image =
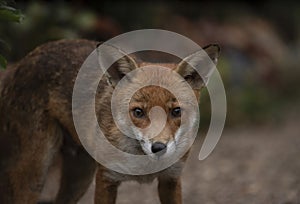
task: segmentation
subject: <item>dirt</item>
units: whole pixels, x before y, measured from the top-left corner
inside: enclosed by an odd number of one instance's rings
[[[183,184],[183,199],[185,204],[197,204],[201,203],[206,204],[269,204],[300,204],[300,131],[299,120],[294,119],[290,119],[283,123],[261,127],[245,127],[236,129],[226,129],[215,149],[209,157],[202,161],[197,160],[201,144],[198,139],[193,147],[191,155],[184,170],[182,180]],[[152,204],[160,203],[156,191],[157,181],[150,185],[131,182],[124,183],[119,187],[117,202],[119,204],[133,203]],[[52,172],[52,178],[49,180],[42,197],[45,199],[52,199],[55,194],[57,188],[57,170]],[[79,204],[89,204],[93,203],[93,197],[94,183],[82,199]]]

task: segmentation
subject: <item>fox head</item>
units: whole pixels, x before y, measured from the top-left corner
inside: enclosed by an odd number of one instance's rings
[[[197,125],[198,120],[193,111],[188,113],[185,118],[183,116],[189,109],[193,105],[198,107],[198,101],[200,97],[201,88],[205,86],[212,72],[213,68],[217,63],[220,50],[218,45],[213,44],[205,47],[201,51],[191,54],[178,63],[157,63],[139,62],[131,56],[125,54],[121,50],[107,44],[107,54],[100,56],[100,60],[105,60],[105,57],[113,56],[119,59],[107,70],[106,75],[107,81],[117,92],[113,98],[116,109],[115,114],[115,121],[125,128],[126,135],[138,140],[144,154],[150,155],[161,156],[171,154],[179,148],[186,135],[192,125]],[[192,92],[197,104],[191,104],[191,97],[183,87],[187,86],[183,84],[187,84]],[[167,87],[172,87],[172,89],[180,92],[181,100],[170,91]]]

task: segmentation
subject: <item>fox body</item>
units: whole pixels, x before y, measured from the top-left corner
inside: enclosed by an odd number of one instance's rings
[[[118,187],[122,181],[133,180],[140,182],[150,182],[156,178],[159,180],[158,190],[161,203],[181,203],[181,189],[180,174],[188,153],[174,164],[166,169],[156,173],[144,175],[126,175],[111,170],[97,163],[84,149],[77,135],[72,118],[72,94],[76,77],[82,64],[88,56],[97,46],[97,42],[82,40],[64,40],[45,44],[37,48],[16,64],[1,73],[0,96],[0,204],[18,204],[22,203],[35,204],[38,200],[48,169],[56,153],[61,153],[63,159],[61,183],[57,197],[54,203],[69,204],[77,202],[85,192],[96,174],[95,204],[111,204],[115,203]],[[115,125],[110,108],[112,95],[116,85],[124,75],[130,72],[148,64],[144,62],[138,62],[132,57],[125,55],[112,66],[104,77],[99,83],[95,99],[97,117],[100,126],[109,142],[121,150],[128,153],[144,155],[156,153],[161,154],[172,154],[172,149],[176,149],[176,134],[178,138],[180,127],[181,108],[175,96],[166,89],[156,86],[147,86],[140,89],[134,94],[129,103],[129,117],[135,127],[129,127],[137,139],[126,137]],[[149,65],[166,67],[182,76],[191,86],[197,99],[200,95],[200,90],[203,85],[203,81],[187,63],[198,63],[197,56],[189,56],[179,64],[157,64],[153,63]],[[144,129],[150,125],[149,113],[152,107],[161,107],[165,113],[166,124],[158,135],[150,139],[143,139],[146,133],[137,129]],[[215,64],[219,53],[219,47],[215,45],[210,45],[205,50]],[[137,80],[152,77],[138,72],[132,79]],[[165,77],[168,84],[168,77],[157,73],[149,68],[151,74],[161,77]],[[123,94],[125,94],[128,87],[124,87]],[[184,131],[179,134],[184,136]]]

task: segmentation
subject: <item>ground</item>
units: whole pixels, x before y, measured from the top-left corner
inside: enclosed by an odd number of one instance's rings
[[[300,130],[299,121],[295,116],[283,122],[279,122],[276,124],[257,127],[249,127],[231,128],[225,129],[224,133],[212,154],[208,158],[203,161],[198,161],[198,156],[201,144],[199,138],[193,147],[192,153],[188,161],[184,170],[182,179],[183,185],[183,199],[186,204],[251,204],[300,204]],[[141,185],[134,182],[128,182],[121,185],[118,192],[117,204],[135,203],[148,204],[153,204],[160,203],[156,191],[157,181],[150,185],[145,184]],[[57,184],[56,179],[50,179],[43,194],[43,198],[51,198],[57,188]],[[93,184],[80,202],[80,204],[91,204],[93,199]],[[55,171],[51,175],[57,177]]]

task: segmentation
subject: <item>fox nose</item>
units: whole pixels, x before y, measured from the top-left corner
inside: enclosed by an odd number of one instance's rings
[[[151,149],[152,153],[156,153],[158,152],[162,154],[166,152],[166,148],[167,146],[163,143],[159,142],[155,142],[154,144],[153,142]]]

